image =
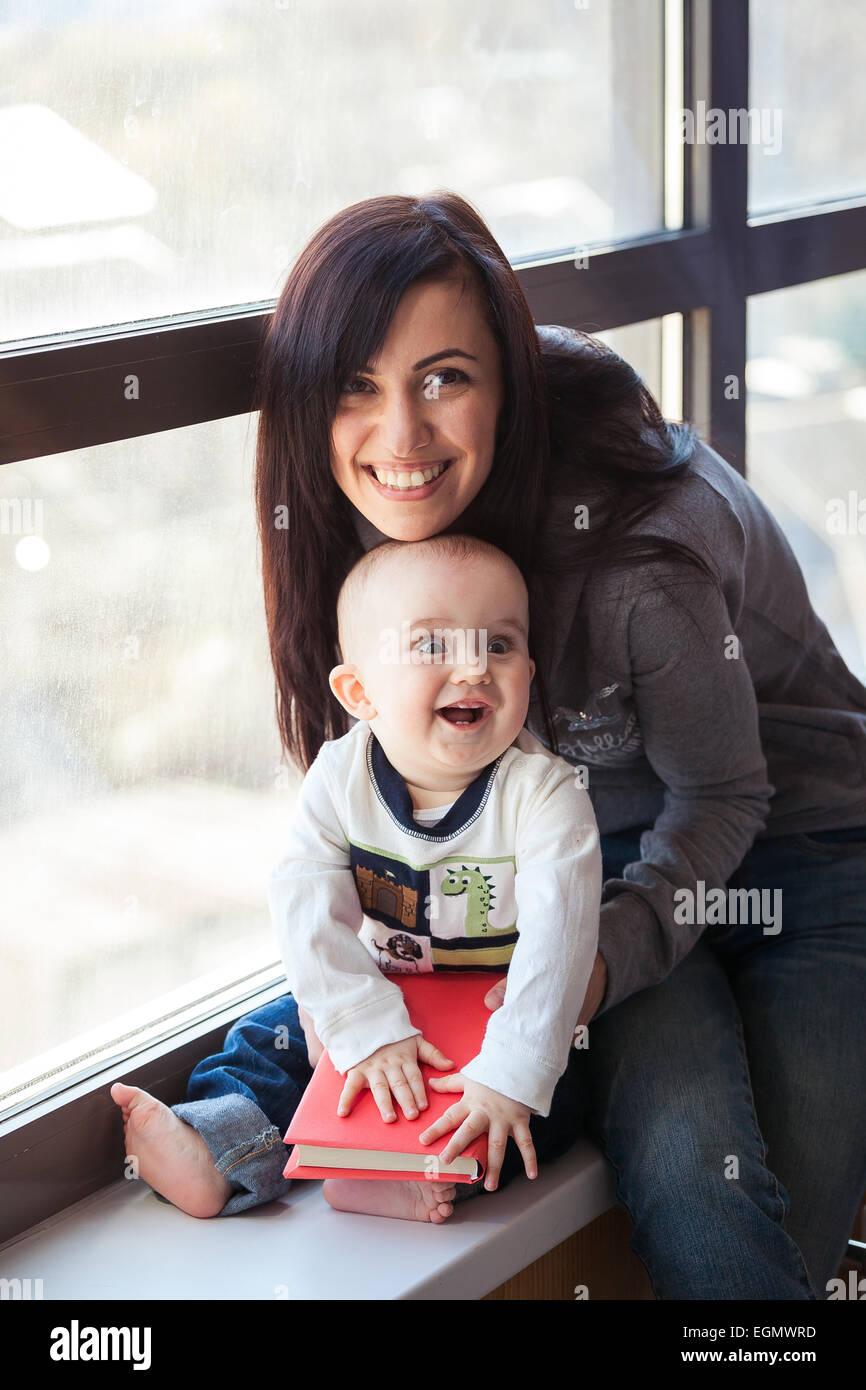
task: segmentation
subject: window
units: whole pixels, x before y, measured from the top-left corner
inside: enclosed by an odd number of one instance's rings
[[[50,0],[31,0],[3,34],[5,93],[0,111],[0,263],[3,273],[2,338],[16,339],[273,298],[307,236],[335,211],[370,195],[454,186],[476,204],[513,260],[624,239],[662,227],[662,0],[547,1],[528,6],[493,0],[440,0],[433,6],[385,0],[359,6],[342,0],[176,0],[140,7],[100,1],[67,13]]]
[[[749,212],[754,215],[838,199],[862,197],[866,182],[866,155],[861,134],[866,118],[866,94],[853,57],[866,45],[866,9],[856,0],[836,0],[832,6],[817,6],[810,0],[752,0],[750,11],[750,106],[766,112],[769,140],[758,146],[749,166]]]
[[[749,477],[752,485],[779,521],[807,578],[813,605],[826,623],[848,667],[866,684],[866,497],[862,497],[864,422],[866,418],[866,352],[863,329],[866,318],[866,270],[752,298],[749,304],[749,359],[747,364]]]
[[[23,524],[0,536],[5,579],[0,596],[0,626],[6,634],[0,680],[6,717],[0,728],[0,770],[6,814],[1,832],[4,900],[0,947],[6,966],[0,1041],[6,1104],[15,1104],[61,1068],[72,1069],[107,1046],[184,1016],[197,999],[207,1004],[233,983],[282,972],[262,888],[277,857],[298,782],[280,762],[251,497],[252,417],[240,417],[7,466],[0,471],[0,505]]]

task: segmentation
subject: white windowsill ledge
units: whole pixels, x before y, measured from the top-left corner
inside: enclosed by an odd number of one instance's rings
[[[482,1194],[458,1208],[442,1226],[334,1211],[324,1202],[319,1181],[296,1181],[285,1199],[230,1217],[199,1221],[156,1199],[145,1183],[120,1180],[7,1244],[0,1253],[0,1278],[41,1279],[44,1300],[274,1300],[478,1300],[615,1205],[615,1173],[594,1144],[582,1139],[556,1163],[542,1166],[535,1182],[518,1176],[500,1193]]]

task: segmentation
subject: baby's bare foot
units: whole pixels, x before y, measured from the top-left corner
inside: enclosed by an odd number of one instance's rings
[[[184,1122],[160,1101],[139,1088],[116,1082],[110,1089],[111,1097],[122,1109],[127,1157],[137,1158],[139,1176],[157,1192],[186,1213],[200,1218],[217,1216],[233,1191],[227,1179],[215,1169],[213,1157],[202,1136],[192,1127]]]
[[[456,1188],[455,1184],[407,1181],[328,1179],[323,1182],[323,1193],[330,1205],[339,1210],[358,1212],[442,1224],[452,1213]]]

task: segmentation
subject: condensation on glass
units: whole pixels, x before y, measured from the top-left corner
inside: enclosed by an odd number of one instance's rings
[[[866,319],[866,270],[757,296],[748,301],[747,430],[749,482],[774,513],[801,565],[814,607],[826,624],[844,660],[861,681],[866,681],[866,495],[863,460],[866,431],[866,346],[862,327]]]
[[[664,228],[662,0],[546,0],[530,5],[503,5],[500,0],[438,0],[434,6],[382,0],[373,5],[337,0],[272,0],[260,4],[175,0],[124,7],[96,0],[84,9],[35,0],[3,27],[4,90],[0,110],[0,342],[268,299],[278,294],[288,269],[313,230],[339,209],[373,195],[453,189],[474,202],[512,260],[578,250]]]
[[[82,1049],[74,1040],[113,1029],[118,1037],[134,1026],[139,1008],[155,1019],[186,999],[196,999],[279,958],[266,899],[267,876],[281,852],[299,780],[280,760],[252,496],[253,416],[222,421],[0,468],[0,629],[2,633],[0,751],[3,1007],[0,1017],[0,1071],[64,1048],[71,1058]]]
[[[866,45],[866,7],[861,0],[837,0],[823,6],[811,0],[749,0],[749,107],[763,123],[766,139],[755,138],[749,147],[748,214],[756,216],[798,206],[862,196],[866,185],[866,145],[862,139],[866,115],[866,89],[862,73],[862,58]]]

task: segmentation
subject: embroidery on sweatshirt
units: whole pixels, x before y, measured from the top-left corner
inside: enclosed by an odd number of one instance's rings
[[[613,697],[620,687],[618,682],[612,682],[591,695],[580,710],[576,710],[561,705],[553,711],[553,723],[561,755],[571,761],[593,763],[597,765],[614,765],[636,760],[643,753],[643,740],[636,712],[632,702]]]

